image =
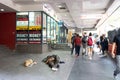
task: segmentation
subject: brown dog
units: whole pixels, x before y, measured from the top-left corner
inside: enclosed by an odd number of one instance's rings
[[[26,61],[25,59],[24,66],[26,67],[30,67],[34,65],[35,64],[37,64],[37,62],[36,62],[31,59],[27,59]]]

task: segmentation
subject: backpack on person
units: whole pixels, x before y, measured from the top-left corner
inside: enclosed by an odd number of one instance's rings
[[[87,36],[85,36],[82,38],[82,42],[85,43],[87,42]]]
[[[80,45],[81,43],[81,39],[78,37],[76,37],[75,40],[75,45]]]
[[[89,37],[87,42],[88,46],[92,46],[93,44],[92,38],[90,37]]]

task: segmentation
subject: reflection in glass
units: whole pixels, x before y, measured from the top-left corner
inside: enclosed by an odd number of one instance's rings
[[[51,24],[50,26],[51,21],[49,16],[47,16],[47,41],[50,42],[51,40],[51,33],[50,28]]]
[[[43,36],[42,38],[43,40],[42,39],[43,43],[46,43],[46,38],[47,34],[46,30],[47,32],[46,27],[46,14],[43,14],[43,30],[42,28],[43,32]]]

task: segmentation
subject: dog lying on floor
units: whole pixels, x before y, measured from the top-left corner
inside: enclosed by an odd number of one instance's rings
[[[54,71],[57,71],[60,66],[59,67],[59,63],[65,63],[62,61],[60,61],[60,57],[56,55],[52,55],[48,56],[41,61],[45,63]]]
[[[35,64],[37,64],[37,62],[36,62],[31,59],[27,59],[26,61],[25,59],[24,66],[27,67],[31,67]]]

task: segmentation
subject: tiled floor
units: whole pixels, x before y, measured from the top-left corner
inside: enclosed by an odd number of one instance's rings
[[[36,53],[31,54],[25,53],[24,54],[20,53],[22,54],[18,53],[20,54],[14,53],[4,53],[6,54],[0,53],[0,80],[67,80],[68,77],[72,68],[73,64],[75,60],[75,58],[71,56],[69,51],[52,51],[52,52],[40,54],[34,54]],[[47,65],[42,62],[41,62],[43,58],[44,58],[48,55],[53,55],[51,54],[55,54],[59,55],[62,61],[65,61],[65,64],[60,64],[60,68],[59,70],[55,72],[50,69]],[[29,59],[30,58],[36,61],[37,61],[38,64],[36,65],[31,66],[33,67],[24,67],[23,64],[26,59]]]
[[[77,58],[73,55],[70,55],[70,51],[54,51],[46,53],[41,54],[37,54],[33,53],[34,54],[22,53],[18,53],[4,52],[1,49],[0,51],[0,80],[113,80],[113,76],[112,76],[114,68],[113,64],[112,63],[108,57],[102,58],[100,58],[98,54],[95,54],[93,60],[88,60],[88,58],[84,56],[85,57],[81,57],[81,56]],[[50,69],[47,65],[41,62],[43,58],[44,58],[48,55],[52,55],[53,54],[58,54],[56,55],[60,56],[61,61],[65,61],[65,64],[60,64],[60,68],[59,70],[55,72]],[[26,59],[28,59],[31,58],[36,61],[37,61],[38,64],[31,67],[24,67],[23,64]],[[120,80],[119,78],[118,80]]]
[[[98,57],[98,55],[96,54],[94,55],[92,60],[87,59],[89,58],[83,57],[83,58],[81,57],[75,60],[74,65],[69,76],[68,80],[89,80],[87,79],[92,80],[111,80],[115,79],[113,77],[113,73],[114,67],[110,60],[108,60],[108,57],[100,57],[102,58]]]

